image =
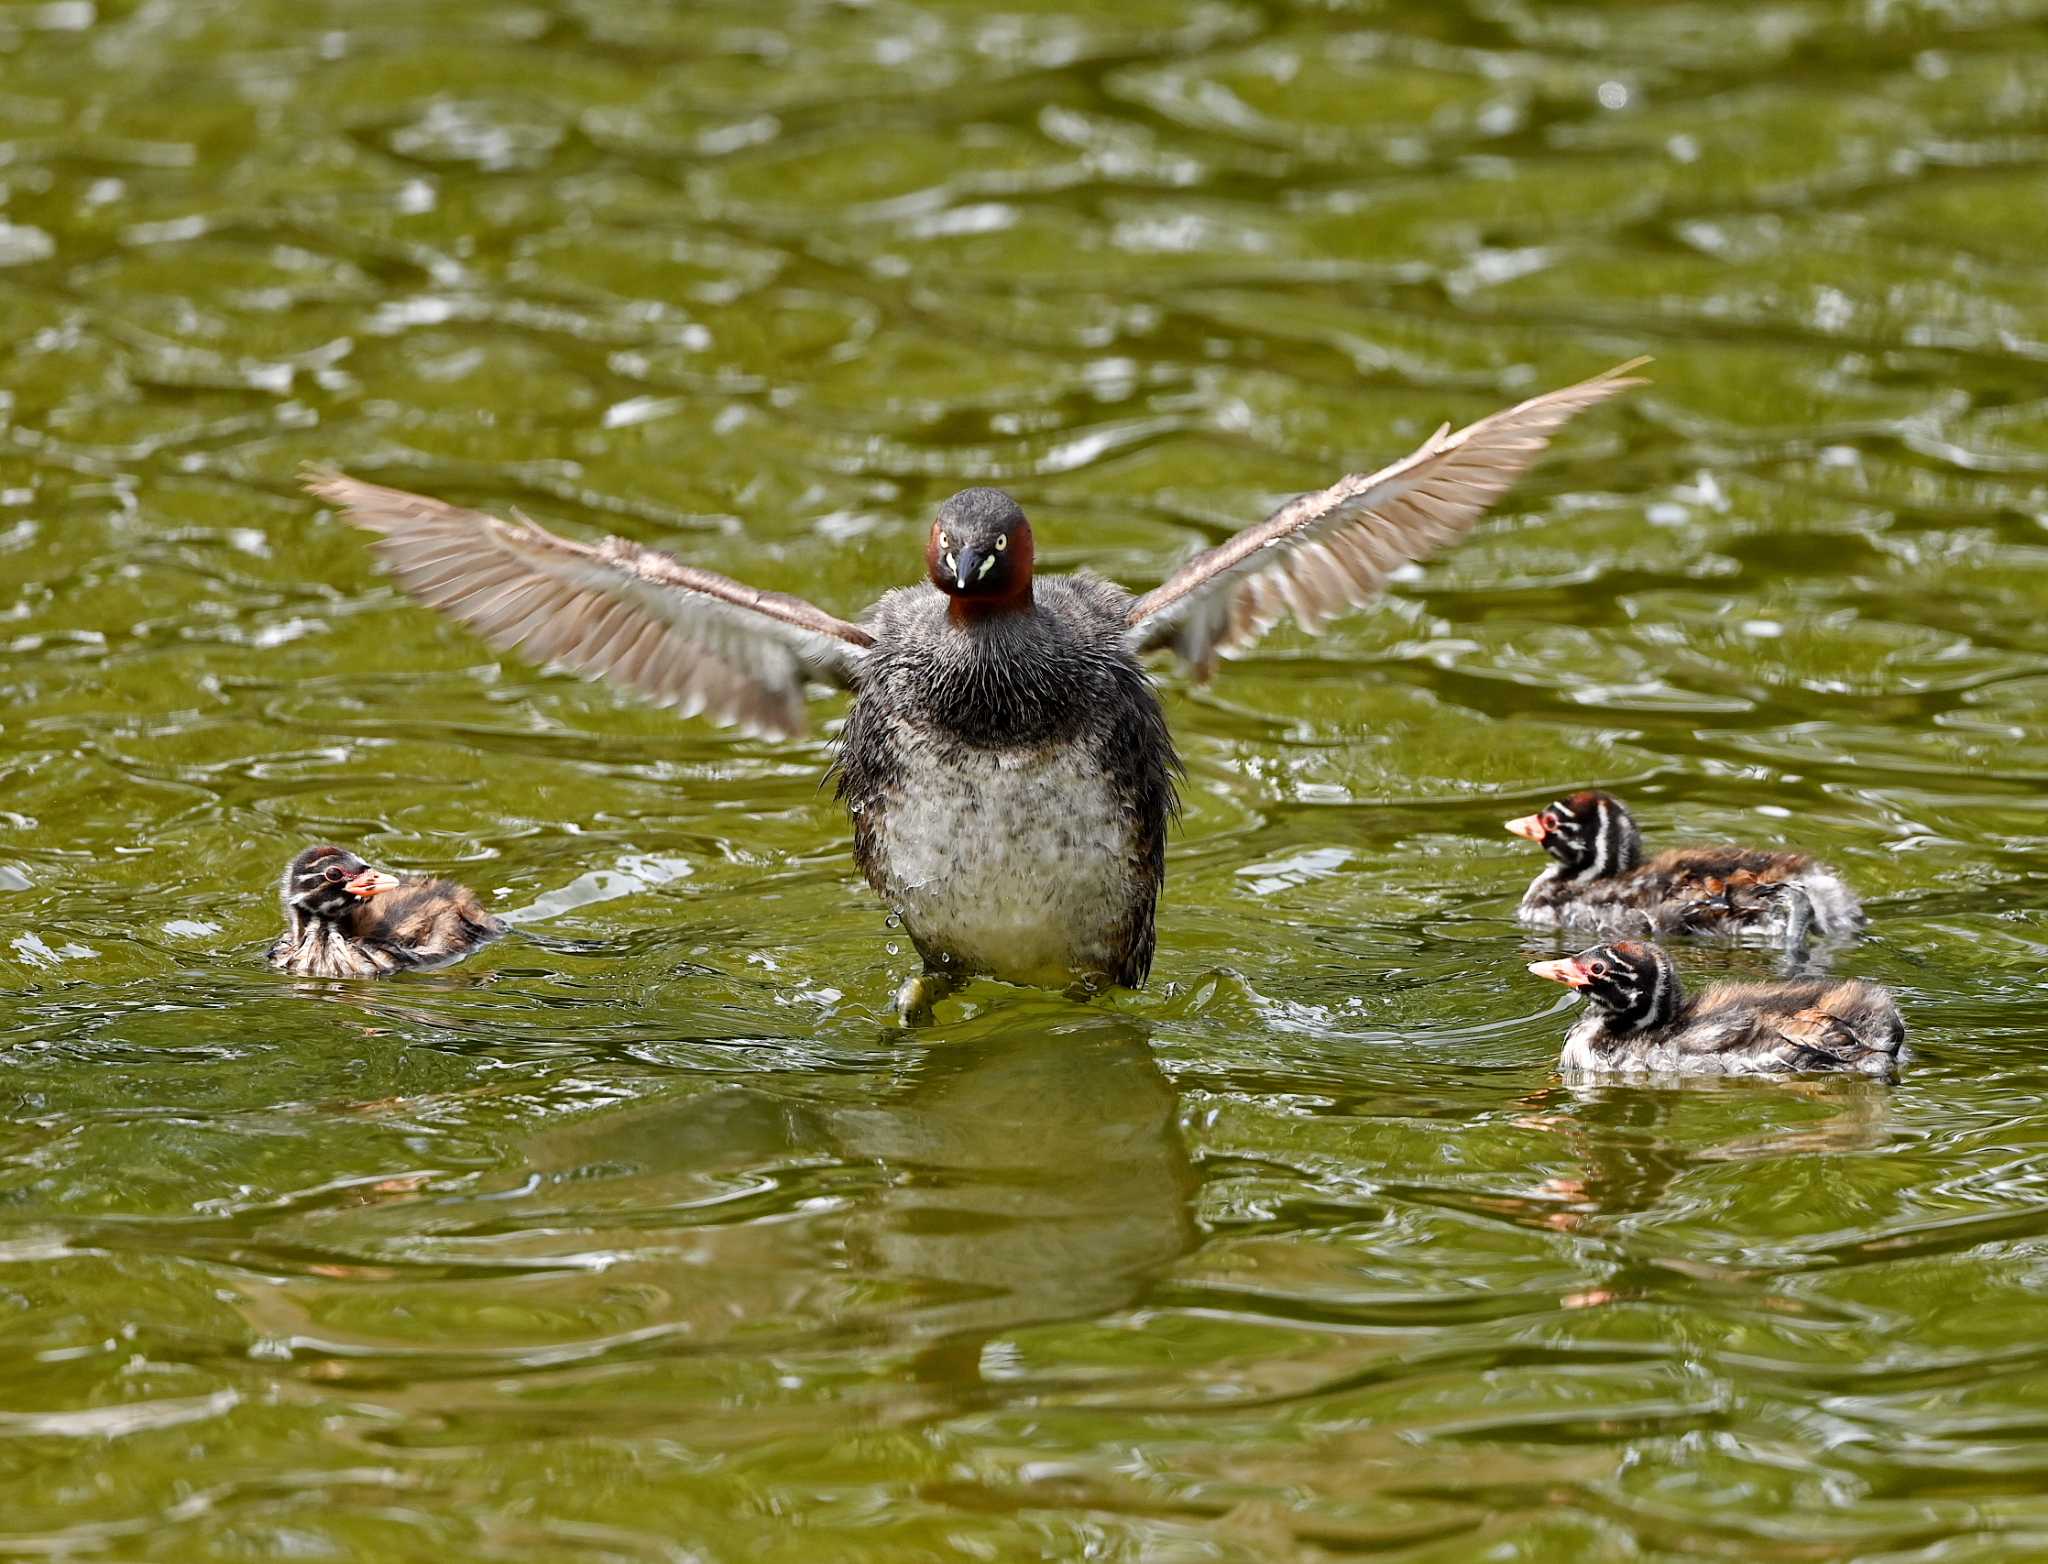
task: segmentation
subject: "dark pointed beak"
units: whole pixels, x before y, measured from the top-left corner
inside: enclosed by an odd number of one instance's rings
[[[1544,841],[1548,833],[1543,823],[1542,816],[1538,813],[1504,822],[1506,829],[1516,835],[1540,844]]]
[[[963,546],[956,555],[955,581],[957,590],[966,591],[978,577],[983,563],[989,557],[987,551]]]
[[[1540,977],[1563,984],[1576,990],[1584,987],[1593,981],[1592,975],[1574,958],[1563,958],[1555,961],[1530,963],[1527,970]]]
[[[401,882],[396,876],[370,868],[366,868],[345,883],[343,888],[351,894],[365,899],[397,888]]]

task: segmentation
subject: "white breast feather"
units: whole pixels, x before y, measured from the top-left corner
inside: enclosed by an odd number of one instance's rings
[[[1116,948],[1133,893],[1131,822],[1097,763],[1077,746],[1054,745],[1022,750],[980,751],[915,743],[904,746],[902,776],[881,816],[877,837],[890,901],[925,947],[950,953],[961,969],[1026,982],[1059,984],[1079,975],[1112,972],[1117,965]]]

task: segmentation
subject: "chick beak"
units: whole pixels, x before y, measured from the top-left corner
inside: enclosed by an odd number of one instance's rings
[[[370,868],[366,868],[345,883],[343,888],[350,894],[363,898],[368,898],[397,888],[401,883],[397,876]]]
[[[1554,961],[1529,963],[1528,970],[1534,975],[1563,984],[1576,990],[1584,987],[1593,981],[1592,975],[1574,958],[1564,958]]]
[[[1549,835],[1540,813],[1505,821],[1505,826],[1508,831],[1518,836],[1540,844]]]

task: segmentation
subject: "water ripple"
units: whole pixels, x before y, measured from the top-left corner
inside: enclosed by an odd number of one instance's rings
[[[911,1557],[2007,1559],[2048,1551],[2039,1305],[2048,1270],[2043,1092],[2048,438],[2043,6],[1351,4],[461,3],[333,8],[56,2],[0,12],[0,911],[0,1266],[18,1367],[0,1412],[0,1552],[21,1557],[892,1561]],[[1570,435],[1469,541],[1318,641],[1280,634],[1203,688],[1161,671],[1189,776],[1153,987],[1087,1006],[982,984],[920,1037],[886,1024],[908,948],[857,881],[823,776],[838,707],[807,744],[737,741],[491,654],[401,597],[295,489],[307,460],[651,544],[851,614],[911,574],[932,504],[970,480],[1019,490],[1050,563],[1144,585],[1285,497],[1544,385],[1642,351],[1656,382]],[[1866,891],[1875,937],[1829,959],[1898,989],[1917,1053],[1901,1084],[1564,1088],[1551,1075],[1569,1003],[1532,990],[1509,909],[1538,865],[1501,820],[1589,783],[1627,792],[1659,844],[1737,836],[1816,850]],[[385,987],[279,982],[261,966],[280,863],[316,837],[471,883],[521,930],[468,966]],[[1767,975],[1768,951],[1692,951],[1687,976]]]

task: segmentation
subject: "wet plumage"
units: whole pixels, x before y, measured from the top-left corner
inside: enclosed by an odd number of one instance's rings
[[[374,869],[340,847],[320,846],[304,850],[286,869],[279,889],[288,927],[267,953],[270,965],[299,976],[376,977],[403,970],[447,966],[508,931],[508,925],[487,911],[467,887],[434,878],[393,876]]]
[[[1644,861],[1639,830],[1628,809],[1609,793],[1586,790],[1558,800],[1536,814],[1507,822],[1507,829],[1543,846],[1555,862],[1535,878],[1520,904],[1519,917],[1533,925],[1637,937],[1755,932],[1798,945],[1810,934],[1831,940],[1859,934],[1866,922],[1858,898],[1834,870],[1799,852],[1717,844],[1668,850]]]
[[[1905,1025],[1888,990],[1859,979],[1818,978],[1772,983],[1717,983],[1695,998],[1687,998],[1669,954],[1651,943],[1624,941],[1594,947],[1564,960],[1530,964],[1532,973],[1574,987],[1587,1001],[1585,1011],[1569,1031],[1559,1066],[1568,1074],[1746,1075],[1844,1072],[1886,1077],[1895,1073],[1904,1043]]]
[[[899,589],[883,598],[873,619],[881,649],[869,664],[869,697],[855,704],[842,735],[836,780],[853,825],[855,861],[871,885],[897,912],[928,966],[953,975],[984,973],[1056,986],[1075,980],[1140,985],[1154,960],[1156,903],[1164,877],[1166,825],[1175,807],[1176,760],[1162,709],[1121,635],[1128,592],[1084,573],[1040,582],[1033,617],[1006,616],[971,636],[954,633],[945,597],[922,588]]]
[[[516,522],[328,472],[311,479],[311,489],[375,535],[382,562],[410,593],[480,631],[493,645],[620,682],[663,704],[769,736],[801,732],[808,685],[832,685],[854,693],[836,766],[860,869],[901,918],[935,980],[980,973],[1032,983],[1142,982],[1150,968],[1177,762],[1142,656],[1170,648],[1201,677],[1289,614],[1307,630],[1375,595],[1395,569],[1454,541],[1526,470],[1569,417],[1633,384],[1627,366],[1527,401],[1458,431],[1440,430],[1411,455],[1375,474],[1347,476],[1191,559],[1143,597],[1085,574],[1036,580],[1031,525],[1007,494],[967,489],[942,505],[927,536],[926,584],[891,592],[856,624],[788,595],[761,592],[629,541],[583,544]],[[923,1002],[906,989],[906,1015]]]

